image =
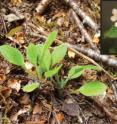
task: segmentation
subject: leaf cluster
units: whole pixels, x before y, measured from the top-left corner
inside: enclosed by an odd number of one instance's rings
[[[50,48],[52,44],[55,40],[57,36],[57,31],[52,31],[48,36],[44,44],[38,44],[36,45],[32,43],[29,44],[26,50],[26,58],[36,69],[36,73],[39,80],[40,81],[41,78],[52,80],[55,79],[56,85],[57,85],[59,89],[63,89],[69,81],[70,80],[74,80],[72,79],[79,78],[83,74],[85,70],[90,69],[96,70],[99,71],[100,69],[96,66],[91,65],[79,66],[78,65],[76,66],[71,67],[71,68],[68,72],[66,79],[62,78],[59,74],[59,72],[62,67],[61,61],[63,60],[67,52],[67,46],[64,44],[62,44],[56,47],[52,50]],[[3,45],[1,46],[0,47],[0,52],[3,57],[8,61],[13,64],[21,67],[28,72],[28,69],[26,68],[25,61],[23,54],[16,48],[12,47],[9,45]],[[93,82],[89,82],[79,88],[78,91],[79,92],[87,96],[93,96],[101,94],[107,89],[107,87],[104,83],[97,81]],[[40,86],[40,82],[33,82],[33,83],[27,85],[23,87],[23,91],[26,92],[31,92],[38,88]]]

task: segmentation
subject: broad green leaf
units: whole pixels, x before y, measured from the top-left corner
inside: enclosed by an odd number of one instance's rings
[[[44,44],[40,44],[36,45],[38,53],[40,54],[38,55],[39,57],[40,58],[42,54],[44,48]]]
[[[29,61],[30,62],[35,65],[37,65],[38,53],[39,55],[37,48],[37,46],[31,43],[30,43],[28,47],[27,46],[26,54]]]
[[[48,51],[49,48],[52,44],[56,38],[57,36],[57,31],[54,31],[50,33],[45,42],[44,46],[41,57],[40,58],[41,62],[43,59],[43,57],[47,49]]]
[[[46,72],[45,73],[45,77],[49,78],[53,76],[58,73],[58,72],[62,66],[61,64],[60,66],[56,67],[53,69]]]
[[[52,65],[54,65],[58,63],[65,57],[67,50],[67,45],[66,47],[63,43],[62,45],[60,45],[56,47],[55,48],[53,52],[52,53]]]
[[[93,81],[95,82],[89,82],[80,87],[79,92],[86,96],[97,96],[102,94],[106,91],[107,87],[104,83],[97,81]]]
[[[117,27],[112,26],[104,35],[104,37],[111,38],[117,38]]]
[[[1,46],[0,47],[0,52],[5,59],[11,63],[19,66],[25,67],[23,55],[22,54],[19,50],[8,45],[3,45]]]
[[[7,34],[8,37],[11,37],[16,33],[22,30],[22,26],[17,26],[19,27],[16,27],[10,30]]]
[[[22,88],[24,92],[31,92],[38,88],[40,84],[38,83],[30,83],[32,84],[28,84],[26,85]]]
[[[43,52],[44,48],[44,44],[39,44],[37,45],[36,45],[38,53],[38,62],[42,61],[41,58],[42,60],[44,55]],[[42,55],[43,53],[43,57]]]
[[[51,61],[51,55],[49,50],[46,50],[44,56],[43,55],[43,60],[39,60],[39,63],[41,67],[42,68],[46,71],[48,71],[50,69]]]
[[[55,39],[56,39],[57,35],[58,32],[56,31],[54,31],[50,33],[47,38],[44,46],[44,51],[45,51],[51,46]]]
[[[39,54],[38,55],[38,64],[41,66],[39,67],[46,71],[48,71],[50,67],[51,63],[51,55],[49,50],[46,50],[45,53],[44,53],[42,58],[41,58],[44,47],[44,45],[40,44],[38,45],[37,46],[37,50]],[[41,59],[42,59],[42,60],[41,61]]]
[[[96,70],[100,70],[100,68],[96,66],[92,65],[86,65],[82,66],[75,66],[70,69],[68,73],[68,78],[71,79],[77,78],[81,76],[84,72],[84,70],[91,69]]]
[[[75,66],[71,68],[68,73],[68,79],[72,79],[77,78],[81,76],[83,74],[84,70],[82,67],[82,65],[81,67],[79,66]]]

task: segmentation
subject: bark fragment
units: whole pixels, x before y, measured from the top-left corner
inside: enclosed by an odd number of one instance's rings
[[[44,11],[49,4],[52,0],[42,0],[38,5],[36,9],[36,10],[39,14],[43,14]]]
[[[82,18],[84,23],[88,24],[90,27],[96,31],[98,31],[99,27],[98,26],[91,17],[90,17],[81,9],[79,4],[78,4],[73,0],[63,0],[78,14],[81,18]]]
[[[83,35],[85,39],[91,46],[91,48],[95,49],[96,51],[97,48],[95,44],[94,45],[93,41],[91,37],[85,29],[82,23],[79,18],[73,10],[70,11],[72,12],[70,12],[72,17],[73,17],[74,20],[77,26],[77,28],[78,26],[80,30],[82,35]]]
[[[117,60],[116,60],[112,58],[107,55],[101,55],[100,53],[89,48],[85,48],[77,45],[78,46],[75,45],[67,44],[68,46],[76,50],[77,50],[82,53],[98,61],[101,61],[105,63],[110,66],[112,66],[116,68],[117,68]]]

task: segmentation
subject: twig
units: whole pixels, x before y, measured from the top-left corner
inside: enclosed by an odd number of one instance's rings
[[[7,32],[7,30],[5,21],[3,15],[1,13],[1,19],[4,27],[5,35]]]
[[[73,0],[63,0],[68,4],[69,4],[72,9],[82,18],[84,23],[88,24],[90,27],[96,31],[98,31],[99,28],[97,24],[94,22],[92,18],[87,15],[82,9],[81,11],[80,5],[79,5]]]
[[[113,93],[114,91],[115,100],[117,103],[117,81],[113,80],[115,81],[112,81],[111,85],[112,84]]]
[[[57,124],[60,124],[60,122],[57,117],[57,115],[55,111],[52,112],[54,117],[55,117]]]
[[[98,61],[101,61],[105,63],[110,66],[112,66],[116,68],[117,68],[117,60],[113,59],[107,55],[102,55],[99,53],[89,48],[85,48],[77,45],[78,46],[74,45],[68,44],[68,46],[78,51],[83,53],[83,54],[87,55],[92,58]]]
[[[99,99],[91,98],[99,107],[103,109],[103,110],[110,119],[115,120],[117,121],[117,115],[115,114],[114,114],[108,110],[108,109]]]
[[[97,66],[104,72],[106,73],[104,74],[107,74],[111,79],[116,80],[117,78],[117,77],[114,77],[110,74],[102,67],[96,62],[92,59],[87,56],[81,52],[74,48],[72,47],[75,46],[67,43],[66,45],[67,45],[69,49],[70,49],[80,56],[84,58],[93,64]],[[84,49],[85,49],[85,48],[84,47]]]
[[[38,5],[36,8],[36,11],[40,14],[42,14],[46,8],[52,0],[42,0]]]
[[[93,41],[91,37],[85,29],[82,23],[79,18],[73,10],[72,11],[71,9],[70,14],[73,18],[77,26],[77,28],[78,26],[80,30],[82,35],[83,35],[86,41],[90,44],[93,49],[97,50],[97,48],[95,44],[93,44]]]

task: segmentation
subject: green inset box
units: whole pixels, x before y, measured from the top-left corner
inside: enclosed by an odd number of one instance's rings
[[[116,55],[117,53],[117,0],[102,0],[101,5],[101,54],[114,55]]]

